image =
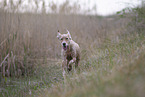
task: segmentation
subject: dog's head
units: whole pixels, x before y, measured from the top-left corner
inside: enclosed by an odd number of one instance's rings
[[[65,50],[66,51],[70,44],[70,40],[72,39],[69,31],[67,29],[67,34],[61,34],[58,30],[57,34],[57,38],[61,41],[61,46],[62,44],[63,50]]]

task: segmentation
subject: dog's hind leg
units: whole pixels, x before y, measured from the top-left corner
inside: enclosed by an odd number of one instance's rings
[[[72,65],[69,65],[67,69],[68,71],[68,72],[72,70]]]
[[[75,66],[75,68],[77,68],[79,64],[80,59],[76,59]]]
[[[65,77],[65,71],[67,62],[63,60],[62,65],[62,69],[63,73],[62,71],[63,77]]]
[[[74,72],[76,72],[77,71],[81,69],[79,67],[78,69],[80,59],[76,59],[75,65],[74,68]]]

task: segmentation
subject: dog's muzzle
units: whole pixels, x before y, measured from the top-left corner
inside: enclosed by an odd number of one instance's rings
[[[66,43],[61,44],[63,45],[63,50],[67,50],[67,47]]]

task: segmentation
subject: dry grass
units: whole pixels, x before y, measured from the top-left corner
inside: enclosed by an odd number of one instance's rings
[[[90,16],[74,15],[52,14],[33,14],[27,13],[23,14],[13,13],[9,13],[1,11],[0,18],[0,36],[2,36],[0,39],[0,63],[2,63],[0,66],[0,84],[1,82],[0,96],[36,96],[38,93],[40,96],[59,97],[66,97],[70,96],[75,97],[86,96],[86,97],[90,96],[94,97],[98,96],[102,97],[110,95],[112,97],[119,96],[128,96],[128,93],[132,95],[136,89],[140,89],[138,86],[136,81],[131,83],[128,88],[129,92],[126,93],[126,85],[128,82],[128,71],[130,67],[129,63],[134,65],[130,72],[134,72],[134,68],[138,62],[134,64],[135,60],[141,60],[143,58],[144,54],[140,54],[144,52],[144,34],[132,33],[127,33],[130,31],[126,28],[126,24],[128,24],[128,19],[122,19],[118,17],[106,17]],[[71,32],[73,40],[74,40],[80,45],[81,49],[81,64],[79,69],[77,73],[72,73],[67,76],[66,83],[64,84],[64,80],[61,73],[61,66],[60,51],[61,49],[60,44],[56,37],[56,33],[58,29],[63,33],[66,33],[65,29],[67,29]],[[137,71],[138,75],[134,76],[130,76],[133,77],[137,80],[137,78],[140,74],[140,67]],[[139,92],[139,96],[144,94]],[[139,61],[139,63],[143,64],[142,61]],[[125,84],[121,82],[125,80]],[[131,86],[133,83],[133,91]],[[144,79],[140,79],[141,82]],[[138,95],[136,91],[135,94]],[[121,72],[125,72],[124,74]],[[141,73],[142,75],[145,73]]]
[[[1,45],[0,46],[0,51],[1,53],[0,58],[1,62],[3,61],[7,54],[10,54],[11,59],[8,58],[5,63],[3,67],[7,67],[6,69],[11,66],[8,62],[8,60],[11,60],[10,64],[11,63],[18,65],[17,72],[21,72],[16,75],[18,75],[25,73],[24,72],[23,67],[26,65],[33,64],[32,60],[34,60],[38,58],[42,58],[42,59],[46,58],[51,59],[56,59],[60,58],[60,46],[58,41],[56,38],[56,33],[58,29],[63,33],[66,33],[65,29],[69,29],[72,35],[74,40],[79,43],[82,49],[82,51],[89,51],[89,49],[94,47],[95,46],[99,46],[109,34],[117,34],[118,31],[113,30],[116,26],[117,25],[110,22],[112,21],[106,19],[102,19],[95,16],[88,16],[66,15],[44,14],[33,14],[27,13],[25,14],[9,13],[1,11],[1,18],[0,36],[2,36],[0,40]],[[7,75],[8,76],[13,75],[11,74],[5,74],[4,72],[3,76]],[[115,30],[120,30],[120,28],[119,28]],[[87,45],[85,42],[83,41],[87,41]],[[11,56],[11,53],[13,53],[13,56]],[[4,68],[2,71],[5,72]],[[14,68],[15,70],[15,65]]]
[[[96,50],[89,49],[92,51],[91,55],[87,56],[85,56],[87,60],[82,60],[80,69],[78,73],[67,74],[67,78],[65,80],[64,78],[64,83],[59,83],[54,85],[54,87],[46,89],[40,93],[40,97],[70,97],[107,97],[105,96],[112,97],[140,97],[144,97],[145,93],[143,92],[145,89],[144,74],[145,76],[144,68],[145,70],[145,64],[143,60],[145,57],[145,47],[144,43],[145,41],[144,37],[144,33],[127,33],[120,36],[117,36],[113,38],[112,37],[107,39],[100,47],[95,49]],[[115,38],[118,37],[120,38]]]

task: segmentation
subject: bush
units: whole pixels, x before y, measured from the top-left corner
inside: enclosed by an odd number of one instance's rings
[[[118,15],[119,13],[121,17],[126,17],[131,19],[130,23],[129,24],[129,28],[133,30],[129,30],[132,32],[132,31],[135,32],[143,32],[145,29],[145,5],[144,7],[145,3],[144,5],[144,0],[142,1],[142,5],[139,6],[135,8],[131,8],[129,7],[117,12]]]

